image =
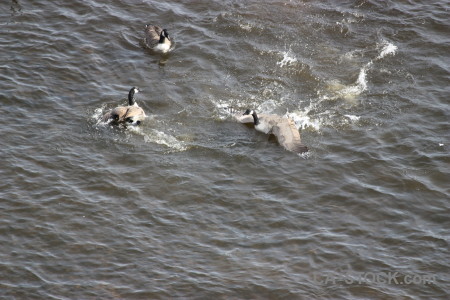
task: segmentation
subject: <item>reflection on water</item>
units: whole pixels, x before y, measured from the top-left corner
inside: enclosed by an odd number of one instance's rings
[[[22,12],[22,7],[19,2],[18,0],[11,0],[10,6],[9,11],[10,9],[10,15],[9,19],[7,23],[9,23],[13,21],[13,19],[16,15],[20,15]]]
[[[22,6],[20,4],[18,0],[11,0],[11,4],[10,8],[12,15],[14,15],[22,10]]]

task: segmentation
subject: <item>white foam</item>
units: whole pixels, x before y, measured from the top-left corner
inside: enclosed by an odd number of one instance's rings
[[[260,109],[261,105],[258,105],[256,101],[249,102],[249,99],[237,99],[221,100],[217,100],[211,99],[211,101],[217,108],[215,117],[217,117],[222,120],[225,120],[229,118],[238,113],[243,113],[246,109],[255,108],[257,111],[262,112]]]
[[[279,65],[281,67],[287,66],[296,62],[297,62],[297,59],[289,52],[291,51],[284,51],[283,53],[282,51],[283,59],[275,64]]]
[[[104,109],[106,105],[102,105],[104,106],[95,109],[93,113],[90,117],[91,119],[95,121],[96,125],[106,125],[109,123],[107,122],[103,122],[102,118],[104,113]]]
[[[360,118],[360,116],[352,115],[343,115],[348,118],[352,121],[358,121]]]
[[[356,84],[359,88],[360,92],[362,92],[366,90],[367,88],[367,71],[370,67],[372,64],[372,62],[369,62],[366,66],[361,69],[359,74],[358,77]]]
[[[142,134],[142,130],[140,126],[126,126],[125,128],[130,131],[134,133],[141,134]]]
[[[103,108],[101,107],[96,109],[95,108],[94,112],[91,117],[92,119],[96,119],[96,120],[100,118],[102,116]]]
[[[382,44],[382,48],[379,55],[378,55],[376,59],[381,59],[388,55],[395,55],[396,52],[398,48],[397,46],[389,42],[385,41],[383,41]]]
[[[311,155],[311,151],[306,151],[308,152],[298,153],[297,154],[298,156],[303,159],[308,159]]]
[[[239,24],[239,27],[244,30],[250,32],[252,30],[252,26],[249,24]]]
[[[304,129],[308,127],[310,127],[317,131],[321,130],[320,129],[320,123],[318,120],[314,120],[307,116],[307,112],[302,111],[298,111],[298,112],[287,113],[285,116],[293,120],[298,130],[299,129]]]

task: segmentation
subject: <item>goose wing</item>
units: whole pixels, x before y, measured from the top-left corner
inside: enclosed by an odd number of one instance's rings
[[[138,106],[129,106],[126,111],[123,117],[122,116],[122,120],[125,120],[130,117],[140,117],[145,118],[146,116],[146,115],[142,108]]]
[[[277,137],[278,141],[286,150],[299,153],[307,152],[308,148],[302,144],[299,131],[298,131],[293,120],[286,118],[282,118],[278,123],[274,125],[272,129],[272,133]]]
[[[163,29],[161,27],[153,25],[146,25],[146,26],[144,30],[145,34],[145,43],[148,47],[152,48],[158,44],[160,37],[160,35]]]
[[[117,107],[108,112],[103,116],[103,121],[105,122],[111,119],[115,121],[122,121],[127,112],[127,107]]]

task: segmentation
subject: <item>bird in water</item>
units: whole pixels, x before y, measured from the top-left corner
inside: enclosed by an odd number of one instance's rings
[[[247,109],[243,115],[236,116],[236,119],[241,123],[253,123],[256,130],[266,134],[272,134],[276,137],[279,144],[287,150],[292,152],[301,153],[307,152],[308,148],[302,144],[299,131],[298,131],[293,120],[289,118],[283,117],[273,114],[258,114],[253,110]]]
[[[157,52],[162,53],[166,53],[171,50],[172,44],[173,46],[172,40],[167,30],[155,25],[146,25],[144,31],[145,35],[144,42],[147,47]]]
[[[138,106],[134,99],[135,94],[136,94],[140,91],[136,86],[130,89],[128,96],[128,106],[120,106],[113,109],[108,112],[103,116],[102,121],[104,122],[108,122],[115,125],[121,124],[128,125],[132,125],[136,126],[141,124],[142,121],[146,118],[146,114],[142,108]]]

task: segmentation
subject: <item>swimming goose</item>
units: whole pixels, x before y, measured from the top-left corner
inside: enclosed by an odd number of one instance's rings
[[[294,121],[290,119],[276,115],[270,114],[261,114],[258,116],[254,110],[247,109],[242,116],[237,116],[236,119],[242,123],[249,123],[253,122],[255,129],[266,134],[273,134],[277,139],[280,145],[284,147],[288,151],[300,153],[307,152],[308,148],[301,143],[300,133],[296,127]]]
[[[128,106],[121,106],[117,107],[106,113],[103,117],[103,122],[107,122],[109,121],[113,124],[138,125],[145,119],[146,115],[142,108],[138,106],[134,99],[134,95],[140,91],[137,87],[133,87],[129,92],[128,97]]]
[[[172,41],[167,30],[162,28],[158,26],[150,25],[146,25],[144,30],[145,34],[145,38],[144,41],[146,46],[153,50],[157,52],[163,53],[167,53],[170,49],[172,45]]]

